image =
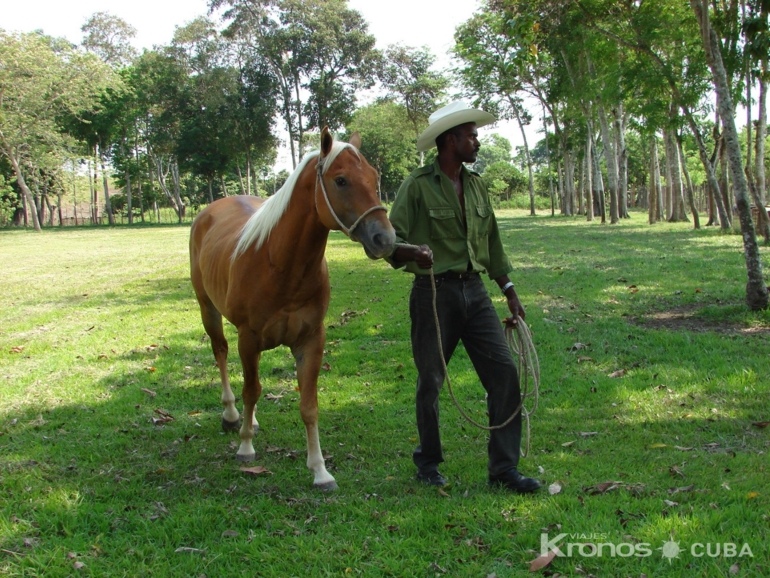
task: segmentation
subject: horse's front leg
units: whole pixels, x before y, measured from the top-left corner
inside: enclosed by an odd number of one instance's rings
[[[300,413],[306,428],[307,444],[307,466],[314,474],[314,487],[327,491],[337,489],[337,484],[333,476],[326,470],[323,456],[320,445],[318,429],[318,416],[317,383],[323,356],[323,348],[325,340],[325,332],[322,326],[320,331],[303,344],[291,349],[296,361],[298,382],[300,391]]]
[[[258,373],[261,350],[254,333],[249,327],[240,327],[238,333],[238,341],[239,355],[241,359],[244,380],[242,394],[242,398],[244,406],[242,424],[240,430],[240,436],[241,442],[236,457],[239,461],[251,461],[257,457],[252,443],[255,433],[258,428],[258,423],[256,419],[256,405],[262,389]]]

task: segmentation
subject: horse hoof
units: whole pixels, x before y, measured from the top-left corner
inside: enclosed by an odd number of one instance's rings
[[[240,420],[232,421],[234,422],[229,421],[222,417],[222,428],[224,432],[235,432],[239,431],[240,427]]]
[[[314,488],[324,492],[336,491],[338,488],[336,481],[332,480],[333,481],[318,484],[314,484]]]
[[[236,460],[240,462],[250,462],[256,460],[256,453],[251,453],[253,454],[236,454]]]

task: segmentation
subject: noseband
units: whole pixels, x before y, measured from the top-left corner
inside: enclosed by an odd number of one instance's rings
[[[319,160],[317,167],[317,183],[320,183],[320,187],[329,210],[331,214],[344,233],[350,237],[362,221],[366,217],[371,213],[377,210],[383,210],[387,211],[387,208],[381,205],[376,205],[371,207],[362,213],[356,220],[350,228],[346,227],[339,218],[332,206],[324,183],[322,171],[323,171],[323,160]]]

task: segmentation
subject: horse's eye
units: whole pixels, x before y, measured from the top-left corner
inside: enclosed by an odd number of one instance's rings
[[[335,179],[335,182],[338,187],[342,187],[346,185],[347,183],[346,179],[343,177],[340,176]]]

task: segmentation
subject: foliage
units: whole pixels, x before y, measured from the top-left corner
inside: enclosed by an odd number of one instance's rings
[[[327,126],[333,130],[339,129],[349,120],[356,101],[355,94],[357,89],[370,87],[374,81],[374,71],[380,54],[374,49],[375,39],[368,32],[366,23],[357,11],[349,9],[344,0],[209,0],[210,10],[225,8],[224,18],[230,23],[226,31],[227,36],[237,42],[242,53],[251,63],[264,62],[278,87],[279,108],[289,137],[293,160],[296,166],[296,152],[300,153],[305,132]]]
[[[513,195],[526,192],[527,180],[524,174],[510,162],[502,160],[491,163],[481,175],[486,184],[490,193],[496,195],[502,199],[508,199]]]
[[[350,132],[357,131],[361,134],[362,140],[361,151],[367,159],[380,173],[380,188],[385,200],[394,198],[400,184],[418,164],[411,132],[412,127],[406,107],[390,101],[383,101],[359,109],[354,113],[352,121],[347,127]]]
[[[98,108],[98,96],[109,79],[109,70],[93,56],[77,50],[64,41],[46,37],[38,33],[14,34],[0,31],[0,96],[0,153],[10,161],[23,194],[28,197],[28,205],[33,199],[24,179],[37,171],[52,172],[60,169],[70,143],[70,136],[60,130],[59,119],[68,115],[79,117]],[[39,227],[36,217],[33,224]]]
[[[512,146],[509,140],[498,134],[494,133],[486,137],[480,138],[480,148],[478,153],[476,162],[472,165],[473,170],[483,174],[488,166],[500,161],[507,162],[511,161]]]
[[[378,75],[386,92],[386,97],[405,106],[408,118],[412,125],[415,137],[417,137],[427,125],[429,115],[439,107],[449,85],[449,80],[442,74],[431,70],[435,62],[435,58],[427,49],[417,49],[393,44],[385,52]]]
[[[0,227],[6,227],[10,225],[17,206],[18,206],[17,196],[2,174],[0,174]]]
[[[103,61],[112,67],[125,67],[136,57],[136,50],[131,44],[131,40],[136,36],[136,29],[123,20],[106,12],[97,12],[91,16],[81,29],[84,34],[82,45],[86,50],[95,54]]]

